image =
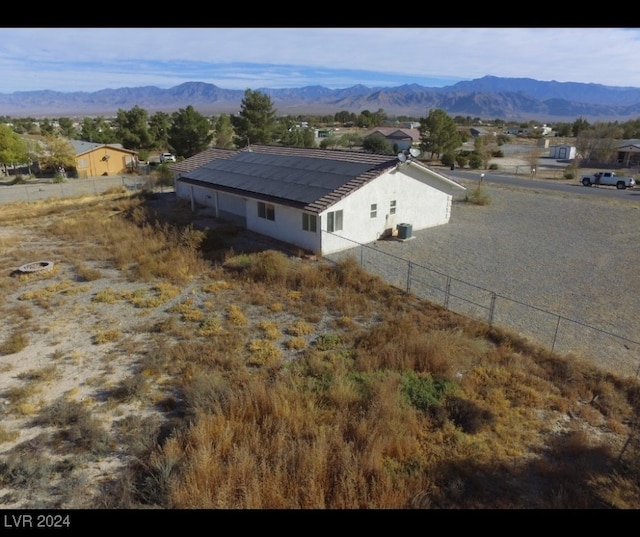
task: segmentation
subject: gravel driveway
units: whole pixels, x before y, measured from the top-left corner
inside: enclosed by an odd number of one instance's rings
[[[558,352],[583,354],[609,370],[625,375],[635,376],[640,363],[640,330],[638,324],[640,301],[638,230],[640,223],[640,202],[621,200],[602,200],[584,196],[486,185],[491,202],[483,207],[458,200],[453,203],[451,223],[413,233],[410,241],[389,240],[377,242],[369,248],[359,248],[348,251],[359,258],[366,269],[380,275],[398,287],[405,288],[409,280],[411,292],[447,306],[452,310],[486,320],[513,328]]]

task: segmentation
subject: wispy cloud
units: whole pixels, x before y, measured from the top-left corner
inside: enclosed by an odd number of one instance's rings
[[[0,34],[0,93],[48,89],[67,92],[151,85],[166,88],[190,81],[208,82],[227,89],[303,87],[311,84],[342,89],[359,83],[368,86],[392,86],[415,83],[428,86],[440,86],[490,75],[505,77],[526,77],[547,81],[596,83],[605,85],[640,87],[640,69],[634,69],[640,44],[640,28],[366,28],[2,28]]]

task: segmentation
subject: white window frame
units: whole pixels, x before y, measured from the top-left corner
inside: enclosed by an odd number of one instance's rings
[[[343,231],[343,210],[339,210],[337,211],[327,212],[327,231],[330,232]]]
[[[302,214],[302,230],[317,233],[317,215],[304,212]]]
[[[261,201],[257,202],[258,212],[258,217],[266,219],[271,221],[275,221],[275,206]]]

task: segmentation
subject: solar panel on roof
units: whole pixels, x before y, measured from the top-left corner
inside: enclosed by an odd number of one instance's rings
[[[350,180],[375,167],[378,162],[355,162],[347,160],[337,160],[304,156],[244,151],[236,154],[227,159],[216,159],[185,175],[184,177],[223,187],[242,190],[253,193],[306,203],[311,203],[340,187]]]

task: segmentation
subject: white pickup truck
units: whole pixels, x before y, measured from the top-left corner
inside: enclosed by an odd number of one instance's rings
[[[636,183],[633,177],[629,177],[617,176],[615,172],[600,171],[590,175],[585,175],[581,176],[581,182],[583,186],[601,185],[616,186],[617,189],[625,189],[634,187]]]

